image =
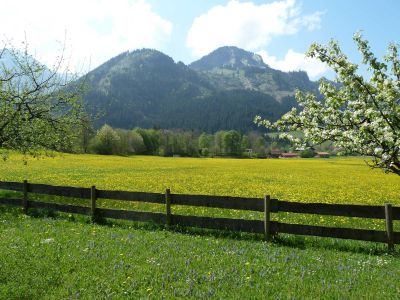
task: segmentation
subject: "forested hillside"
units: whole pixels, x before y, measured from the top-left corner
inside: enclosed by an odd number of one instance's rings
[[[272,69],[262,61],[260,56],[235,47],[222,47],[188,66],[181,62],[175,63],[172,58],[156,50],[145,49],[122,53],[87,74],[86,78],[89,90],[85,97],[87,107],[90,112],[99,115],[95,125],[99,127],[106,123],[114,127],[130,129],[137,126],[148,128],[169,128],[192,129],[210,132],[228,129],[233,129],[245,132],[256,129],[252,121],[255,115],[260,114],[274,121],[295,105],[294,92],[296,88],[311,90],[316,89],[316,83],[310,81],[306,73],[301,71],[286,73]]]

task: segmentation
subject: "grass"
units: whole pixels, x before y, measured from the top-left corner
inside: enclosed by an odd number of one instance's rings
[[[387,255],[384,244],[317,238],[280,235],[273,244],[262,242],[259,236],[176,228],[168,231],[159,226],[129,222],[113,222],[102,225],[92,224],[84,217],[62,214],[54,218],[23,216],[19,210],[2,207],[0,214],[0,299],[21,299],[44,298],[50,299],[153,298],[289,298],[298,299],[311,298],[340,299],[377,298],[396,299],[400,293],[400,260],[398,255]],[[88,187],[93,184],[102,189],[111,189],[162,192],[169,186],[174,193],[230,195],[260,197],[266,194],[284,200],[335,203],[360,203],[380,205],[387,202],[400,206],[400,180],[396,176],[384,174],[378,170],[370,170],[360,158],[327,159],[263,160],[203,159],[146,157],[109,157],[90,155],[66,155],[30,161],[25,167],[19,155],[12,155],[8,161],[0,164],[0,180],[17,181],[27,179],[31,182]],[[384,222],[354,218],[333,218],[280,214],[274,218],[300,223],[373,228],[382,229]],[[262,218],[256,213],[184,207],[173,207],[173,212],[187,214],[229,216],[244,218]],[[101,206],[158,211],[164,211],[162,206],[120,202],[109,203],[104,200]],[[82,200],[45,197],[45,201],[82,202]]]
[[[248,299],[283,298],[302,299],[311,298],[340,299],[345,298],[396,299],[400,292],[400,261],[398,257],[384,254],[376,255],[353,251],[339,251],[328,244],[321,248],[309,247],[300,248],[277,243],[266,243],[247,238],[235,238],[202,234],[187,234],[131,224],[109,226],[88,224],[81,220],[33,218],[2,210],[0,217],[0,252],[7,255],[0,255],[0,299],[59,299],[188,298],[223,298]]]

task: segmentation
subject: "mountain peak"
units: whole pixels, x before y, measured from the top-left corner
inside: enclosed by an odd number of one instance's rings
[[[189,66],[192,68],[200,71],[211,70],[216,68],[231,69],[258,68],[263,69],[267,69],[268,67],[263,61],[260,55],[244,50],[235,46],[226,46],[218,48],[209,54],[194,62]]]
[[[135,57],[139,59],[160,59],[165,59],[171,62],[174,62],[172,58],[162,52],[155,49],[145,48],[141,49],[139,49],[127,52],[129,53],[128,55],[132,57]]]

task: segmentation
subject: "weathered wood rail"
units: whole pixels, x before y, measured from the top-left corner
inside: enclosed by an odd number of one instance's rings
[[[25,214],[29,208],[51,209],[56,211],[89,215],[94,219],[99,216],[107,218],[123,219],[137,221],[151,221],[168,225],[181,225],[185,226],[248,232],[264,234],[266,240],[270,240],[272,235],[280,233],[359,240],[387,243],[389,250],[393,250],[395,244],[400,244],[400,232],[393,232],[393,220],[400,220],[400,207],[392,207],[389,203],[382,206],[375,206],[336,204],[308,203],[281,201],[277,199],[271,199],[268,195],[263,198],[252,198],[221,196],[172,194],[169,189],[162,193],[99,190],[94,186],[88,188],[46,185],[47,184],[33,184],[25,182],[0,182],[0,189],[23,192],[22,199],[0,198],[0,204],[18,206],[22,206]],[[381,231],[361,229],[328,227],[310,225],[290,224],[271,220],[271,213],[282,212],[350,217],[386,219],[386,231]],[[171,205],[183,205],[264,212],[264,220],[252,220],[178,215],[171,213]],[[119,200],[165,204],[165,213],[144,212],[98,208],[96,204],[97,199]],[[52,195],[85,199],[88,199],[88,206],[81,206],[35,201],[29,200],[29,193]]]

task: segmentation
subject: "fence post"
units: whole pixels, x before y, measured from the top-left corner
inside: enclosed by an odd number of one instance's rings
[[[23,213],[26,214],[27,214],[28,210],[28,182],[29,181],[25,180],[23,182],[23,200],[22,204],[23,208]]]
[[[169,226],[171,225],[171,198],[170,189],[166,189],[165,193],[166,211],[166,225]]]
[[[393,224],[392,209],[392,205],[387,203],[385,205],[385,213],[386,227],[387,237],[388,249],[389,251],[393,251],[394,249],[394,243]]]
[[[271,212],[271,200],[269,195],[266,195],[264,198],[264,237],[265,241],[270,241],[271,237],[271,220],[270,216]]]
[[[91,190],[90,188],[91,194],[91,216],[92,222],[95,222],[96,220],[96,203],[97,197],[96,192],[96,188],[95,186],[91,186]]]

